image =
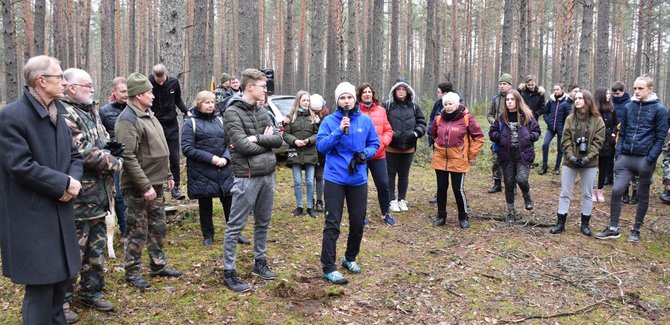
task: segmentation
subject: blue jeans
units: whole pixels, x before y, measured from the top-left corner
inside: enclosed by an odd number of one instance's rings
[[[563,152],[563,148],[561,143],[562,141],[562,132],[554,131],[547,129],[545,134],[544,141],[542,147],[542,152],[543,156],[542,165],[543,167],[548,166],[549,147],[553,138],[556,136],[557,138],[557,149],[558,151],[554,169],[557,170],[560,166],[562,160]]]
[[[315,165],[311,164],[306,164],[302,165],[298,164],[293,164],[292,166],[294,185],[294,192],[296,199],[297,203],[297,207],[303,207],[302,198],[302,188],[303,178],[302,172],[303,166],[305,170],[304,181],[306,185],[306,193],[307,209],[313,209],[314,187],[314,179]]]

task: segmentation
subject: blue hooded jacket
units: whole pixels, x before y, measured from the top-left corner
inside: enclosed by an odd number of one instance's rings
[[[317,150],[326,155],[326,162],[324,170],[324,180],[345,186],[359,186],[367,183],[367,168],[365,164],[358,164],[353,176],[349,174],[348,167],[351,160],[356,152],[363,151],[368,159],[373,158],[379,147],[379,139],[371,119],[359,111],[358,103],[349,115],[350,121],[349,134],[345,135],[339,127],[344,116],[342,108],[338,106],[335,112],[325,117],[319,128],[316,142]]]
[[[623,95],[620,97],[616,97],[612,96],[611,99],[613,105],[614,105],[617,117],[617,122],[619,122],[620,123],[623,119],[624,111],[626,110],[626,106],[631,102],[631,98],[628,92],[624,91]]]
[[[616,158],[621,155],[644,156],[646,160],[649,164],[655,164],[658,157],[661,153],[668,127],[668,114],[667,110],[659,100],[655,94],[652,94],[648,100],[643,102],[637,98],[633,98],[624,111],[621,127],[615,153]]]

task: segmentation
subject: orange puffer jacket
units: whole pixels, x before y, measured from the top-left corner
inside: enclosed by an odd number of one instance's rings
[[[470,171],[470,161],[475,161],[479,153],[485,142],[483,131],[474,118],[465,108],[460,115],[449,121],[445,120],[441,115],[438,115],[430,130],[431,136],[435,139],[434,150],[431,166],[434,169],[453,172],[466,173]]]
[[[373,102],[369,108],[362,103],[360,103],[360,111],[364,114],[370,117],[374,125],[375,129],[380,141],[380,145],[378,150],[373,157],[372,160],[378,160],[386,157],[385,149],[391,142],[393,135],[393,131],[386,114],[386,110],[382,107]]]

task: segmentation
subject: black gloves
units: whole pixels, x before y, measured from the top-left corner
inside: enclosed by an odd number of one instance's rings
[[[111,155],[115,157],[120,158],[123,156],[123,152],[125,148],[125,144],[114,141],[111,141],[106,143],[105,147],[102,149],[106,149],[109,150]]]
[[[570,156],[569,159],[570,162],[576,165],[577,165],[578,161],[578,158],[574,156]]]
[[[365,164],[365,163],[367,159],[366,155],[363,151],[359,151],[354,153],[352,159],[351,159],[348,167],[348,171],[350,175],[354,175],[356,169],[356,165],[359,164]]]
[[[590,161],[591,160],[587,157],[582,157],[578,158],[574,156],[569,157],[569,161],[575,165],[575,167],[580,168],[585,167]]]

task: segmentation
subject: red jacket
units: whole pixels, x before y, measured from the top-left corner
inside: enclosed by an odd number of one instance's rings
[[[433,156],[431,166],[434,169],[447,171],[464,173],[470,171],[470,167],[469,162],[477,159],[477,156],[485,142],[483,131],[473,116],[465,109],[459,116],[449,122],[438,115],[430,130],[431,136],[435,139]]]
[[[372,159],[375,160],[382,159],[386,157],[385,149],[391,142],[393,135],[393,131],[387,117],[385,109],[375,103],[372,103],[370,108],[368,108],[362,103],[359,104],[362,113],[370,117],[373,122],[376,131],[380,141],[380,145],[378,150]]]

